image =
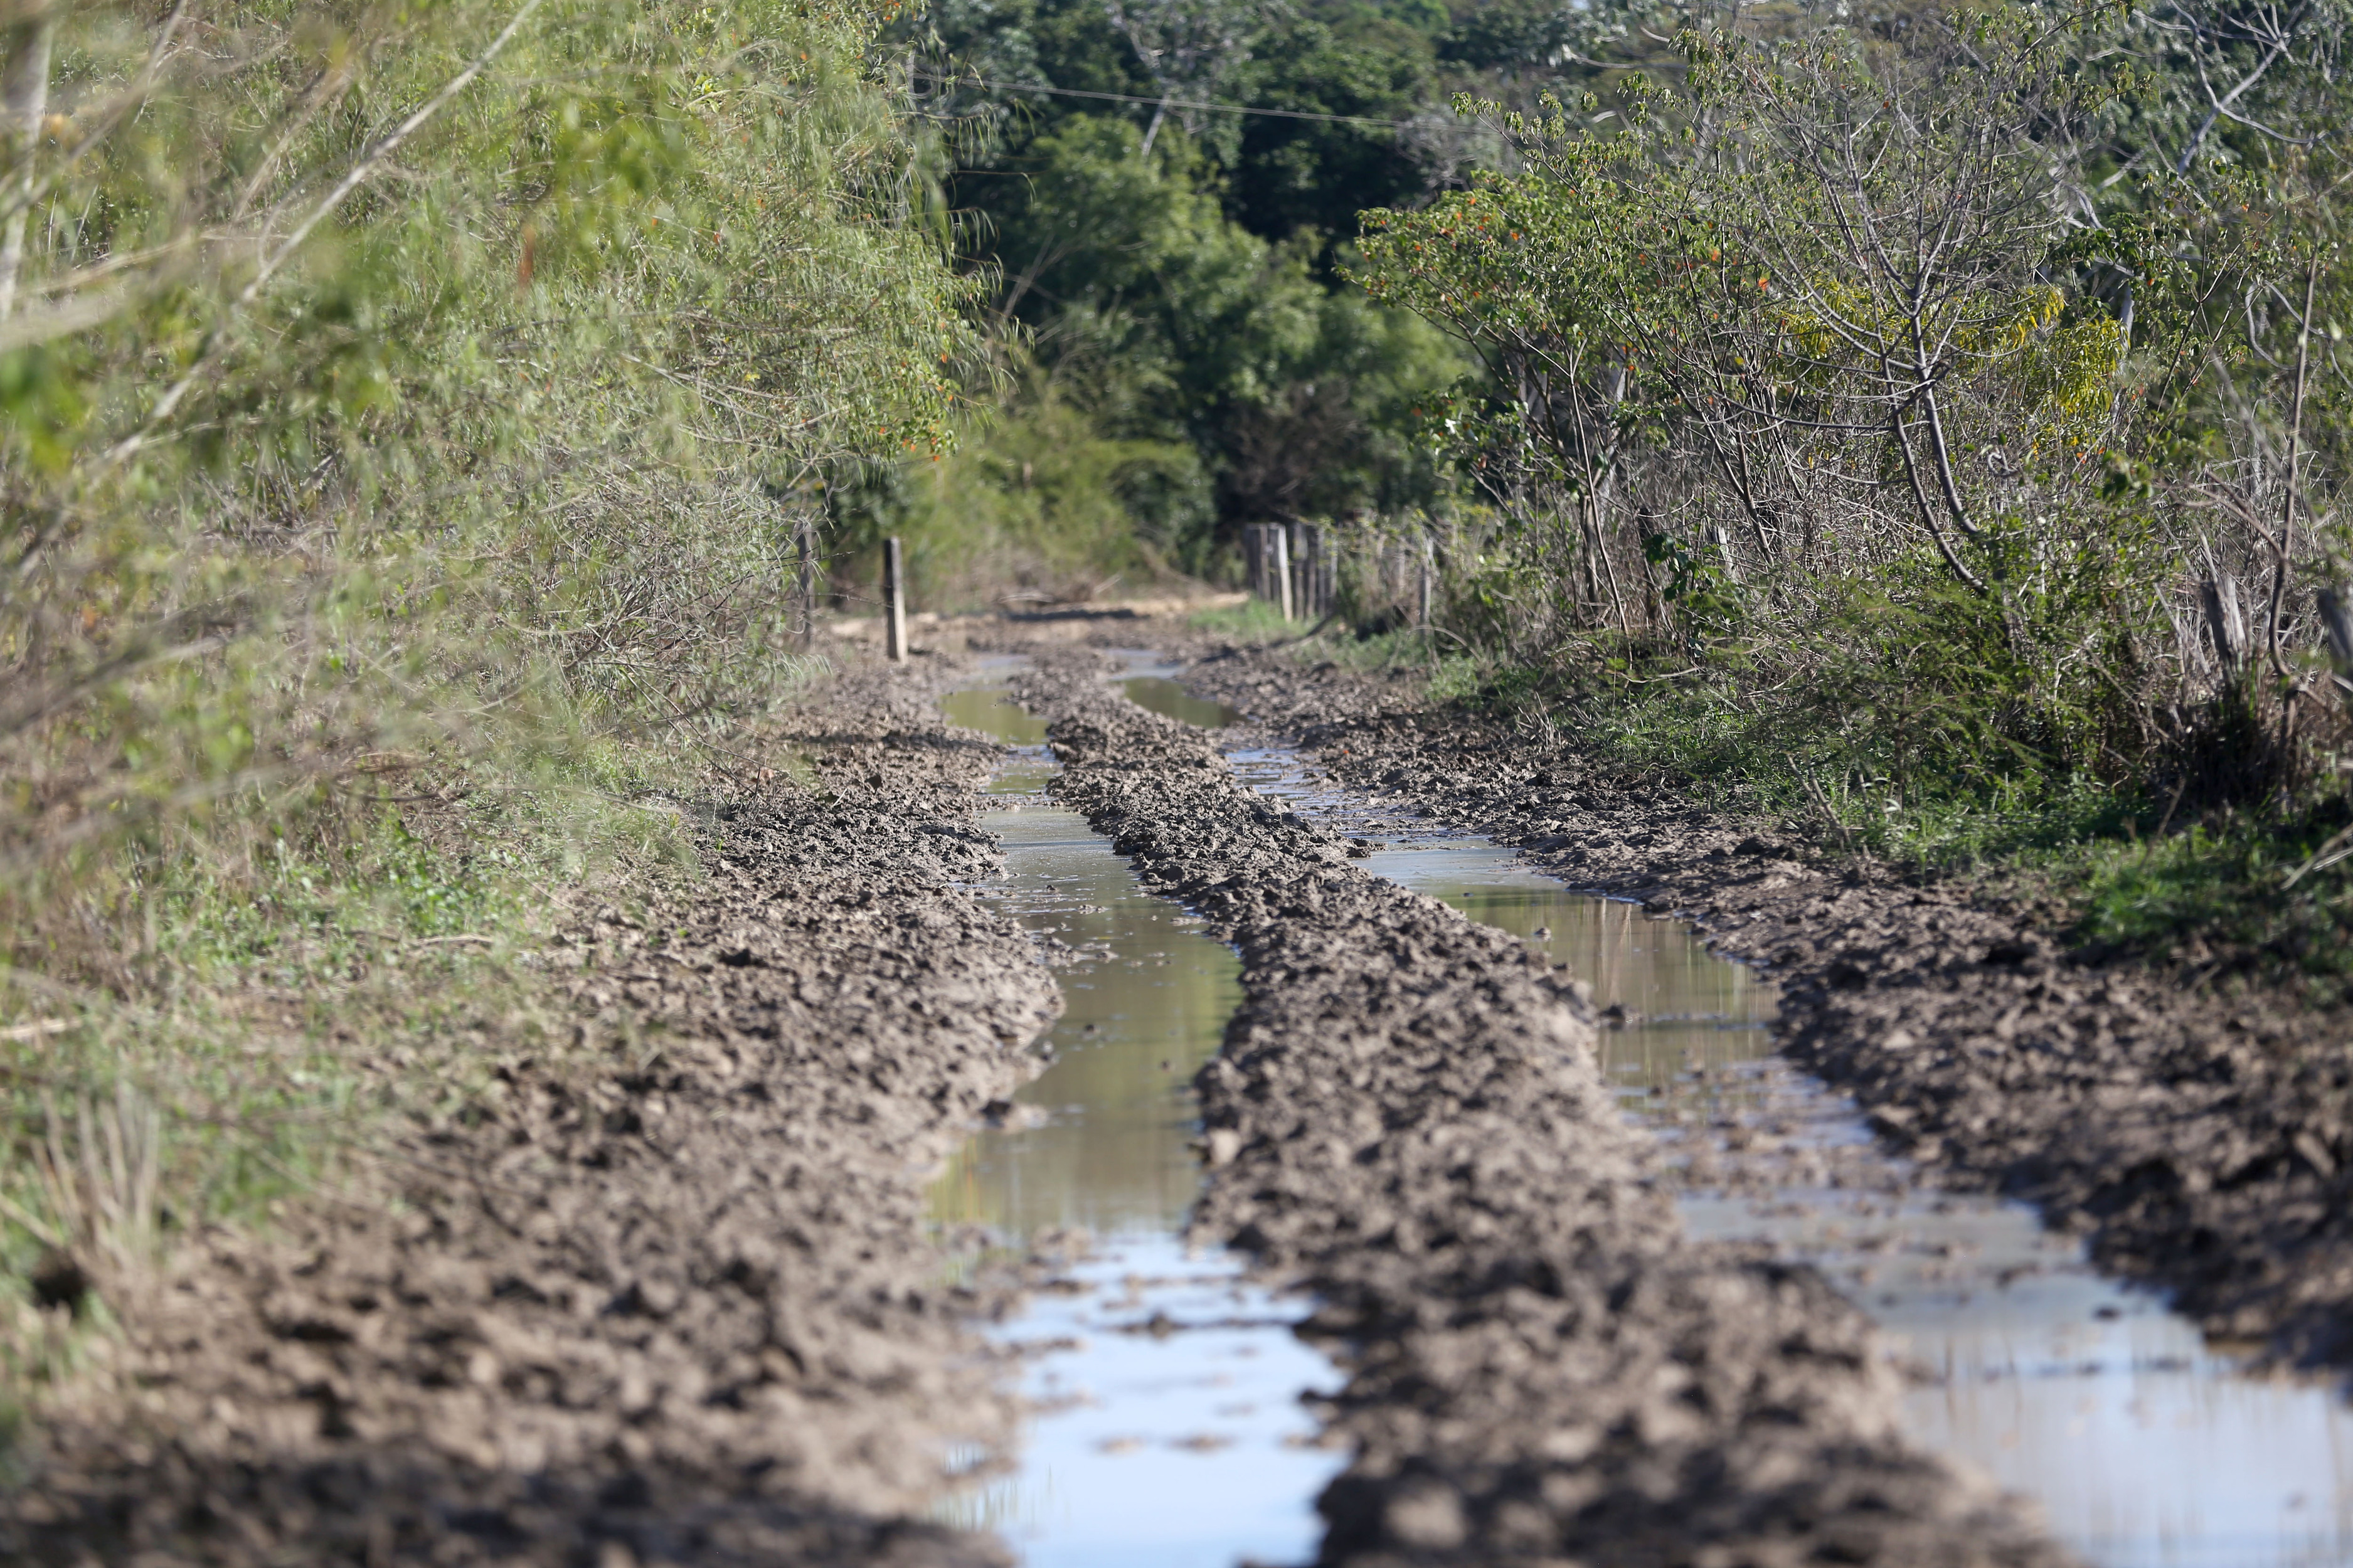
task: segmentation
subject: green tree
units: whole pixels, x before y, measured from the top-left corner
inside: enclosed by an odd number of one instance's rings
[[[1198,149],[1181,132],[1166,132],[1149,159],[1132,123],[1115,119],[1075,115],[1034,142],[1025,201],[1005,216],[998,244],[1008,271],[1003,310],[1020,317],[1110,432],[1124,438],[1184,442],[1201,454],[1223,518],[1296,517],[1410,501],[1430,479],[1402,435],[1404,405],[1449,384],[1461,368],[1440,338],[1419,323],[1326,287],[1314,274],[1311,239],[1273,245],[1228,218],[1206,184]],[[1198,569],[1207,540],[1159,540],[1172,558]]]
[[[1461,159],[1433,74],[1433,39],[1451,24],[1440,9],[1326,4],[1273,10],[1218,5],[1106,5],[1100,0],[956,0],[931,16],[932,108],[956,127],[950,190],[975,272],[994,277],[999,316],[1025,338],[1019,356],[1057,389],[1057,421],[1081,407],[1103,441],[1189,447],[1187,477],[1156,463],[1149,484],[1122,489],[1148,559],[1189,572],[1214,572],[1239,521],[1412,506],[1433,500],[1440,476],[1410,432],[1416,415],[1461,367],[1443,338],[1412,317],[1373,309],[1334,272],[1335,243],[1368,202],[1416,202]],[[1000,430],[1046,408],[1033,376],[1000,414]],[[1281,113],[1241,115],[1180,107],[1209,100]],[[1022,87],[1127,96],[1124,107]],[[1105,541],[1102,561],[1127,560],[1118,541]]]
[[[1487,361],[1487,399],[1468,398],[1452,427],[1454,456],[1499,509],[1462,603],[1487,607],[1482,628],[1524,658],[1651,657],[1761,679],[1772,723],[1806,710],[1865,772],[2001,794],[2092,776],[2133,787],[2205,731],[2247,735],[2249,644],[2303,642],[2302,662],[2274,654],[2289,708],[2318,657],[2310,616],[2327,545],[2284,525],[2325,510],[2287,492],[2319,477],[2297,410],[2312,398],[2316,314],[2321,258],[2276,237],[2295,205],[2280,195],[2258,219],[2244,174],[2127,195],[2096,228],[2076,221],[2084,169],[2053,151],[2111,146],[2144,84],[2116,66],[2104,34],[2018,7],[1879,34],[1818,26],[1778,40],[1686,34],[1687,69],[1674,92],[1630,77],[1617,100],[1525,120],[1491,107],[1523,163],[1418,212],[1368,213],[1363,275],[1375,295],[1444,323]],[[2266,443],[2273,494],[2247,495],[2226,461],[2232,421]],[[2238,789],[2267,790],[2301,764],[2266,745],[2242,746]],[[2223,342],[2215,291],[2266,328],[2246,353]],[[2263,614],[2219,606],[2263,563]],[[2200,384],[2263,391],[2228,408]],[[2279,606],[2305,618],[2302,637],[2282,632]]]

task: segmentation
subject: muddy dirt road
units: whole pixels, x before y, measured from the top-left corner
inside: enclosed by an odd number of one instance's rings
[[[994,869],[994,847],[972,827],[976,785],[997,760],[993,744],[951,734],[918,682],[852,677],[789,735],[818,784],[701,804],[703,879],[686,901],[584,911],[547,960],[577,1019],[575,1039],[485,1038],[506,1060],[504,1092],[459,1121],[409,1128],[360,1186],[287,1216],[278,1236],[199,1237],[166,1276],[107,1290],[124,1333],[37,1419],[0,1516],[0,1560],[26,1563],[989,1563],[1003,1559],[996,1542],[923,1523],[949,1439],[1001,1443],[1011,1414],[965,1323],[980,1300],[948,1289],[922,1206],[922,1181],[978,1114],[1038,1067],[1026,1049],[1060,1005],[1035,942],[965,886]]]
[[[1862,1317],[1811,1274],[1684,1242],[1648,1166],[1650,1145],[1624,1122],[1593,1065],[1593,1012],[1577,985],[1518,942],[1352,867],[1349,842],[1282,812],[1241,785],[1202,732],[1135,708],[1082,655],[1014,682],[1017,696],[1046,716],[1064,770],[1056,789],[1134,860],[1146,886],[1186,900],[1241,951],[1245,1003],[1200,1085],[1212,1178],[1195,1226],[1304,1280],[1325,1300],[1313,1329],[1343,1343],[1351,1375],[1335,1414],[1356,1457],[1325,1498],[1324,1563],[1559,1561],[2020,1563],[2065,1560],[1997,1498],[1895,1437],[1895,1382]]]
[[[548,1038],[484,1027],[502,1088],[464,1116],[408,1125],[345,1190],[288,1211],[272,1235],[198,1237],[160,1279],[91,1282],[121,1326],[33,1421],[0,1512],[0,1559],[44,1563],[990,1563],[1007,1544],[943,1505],[951,1455],[1009,1451],[1018,1417],[1007,1341],[980,1331],[1071,1251],[959,1286],[973,1237],[925,1218],[925,1184],[976,1129],[1014,1121],[1078,954],[987,895],[1005,863],[980,815],[1005,748],[942,717],[940,695],[975,679],[965,660],[851,672],[766,746],[773,783],[694,803],[703,873],[687,894],[577,913],[546,967],[576,1026]],[[1602,1017],[1588,988],[1521,938],[1364,869],[1368,845],[1250,788],[1209,731],[1130,702],[1100,652],[1036,647],[1008,688],[1052,739],[1051,798],[1082,816],[1138,884],[1240,953],[1240,1005],[1196,1084],[1203,1183],[1191,1234],[1314,1301],[1303,1333],[1340,1366],[1339,1392],[1316,1406],[1345,1466],[1320,1500],[1326,1564],[2058,1564],[2073,1562],[2025,1504],[1906,1436],[1899,1364],[1852,1295],[1783,1247],[1695,1239],[1677,1207],[1693,1149],[1630,1117],[1598,1068]],[[1593,775],[1575,753],[1419,715],[1377,682],[1191,640],[1180,714],[1214,723],[1223,707],[1293,738],[1358,802],[1455,821],[1527,849],[1550,876],[1695,914],[1725,950],[1770,961],[1789,1053],[1867,1104],[1884,1143],[1947,1180],[2017,1186],[2092,1237],[2105,1266],[2175,1287],[2210,1322],[2305,1356],[2345,1356],[2345,1079],[2287,1031],[2079,963],[2010,914],[1874,873],[1830,872],[1800,847]],[[1712,1158],[1757,1134],[1723,1121]]]
[[[1783,990],[1782,1046],[1792,1060],[1862,1100],[1882,1136],[1947,1180],[2011,1192],[2086,1237],[2103,1268],[2168,1291],[2214,1336],[2258,1344],[2289,1363],[2342,1366],[2353,1360],[2353,1020],[2243,994],[2209,994],[2130,961],[2074,953],[2029,914],[1878,868],[1830,860],[1786,836],[1694,808],[1662,786],[1596,771],[1569,738],[1536,744],[1460,716],[1419,714],[1376,681],[1329,669],[1303,676],[1292,662],[1210,651],[1189,684],[1302,741],[1337,778],[1370,797],[1409,804],[1525,850],[1535,867],[1572,886],[1690,916],[1723,953],[1765,965]]]

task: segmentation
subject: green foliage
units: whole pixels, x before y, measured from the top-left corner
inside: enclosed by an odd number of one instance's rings
[[[544,1041],[548,1026],[513,951],[555,915],[547,887],[625,863],[640,878],[675,873],[680,816],[612,802],[702,785],[701,742],[787,696],[807,676],[783,587],[788,535],[821,514],[823,483],[847,468],[944,449],[965,416],[956,387],[979,342],[962,309],[972,298],[927,226],[922,148],[867,57],[892,10],[822,0],[547,0],[391,6],[273,1],[234,7],[58,6],[42,135],[0,145],[0,229],[23,217],[22,261],[1,263],[0,539],[0,1179],[17,1265],[39,1245],[111,1246],[103,1215],[41,1173],[127,1117],[143,1127],[178,1225],[306,1183],[385,1106],[446,1111],[485,1084],[491,1042]]]
[[[1729,630],[1737,623],[1742,608],[1725,569],[1693,548],[1689,542],[1663,531],[1646,535],[1641,542],[1644,560],[1657,571],[1658,593],[1667,605],[1674,606],[1683,622],[1700,636]]]
[[[1418,199],[1430,188],[1430,161],[1440,149],[1378,125],[1269,118],[1241,119],[1231,127],[1231,155],[1221,157],[1228,209],[1250,231],[1277,240],[1305,232],[1322,245],[1352,233],[1359,209]],[[1416,7],[1310,6],[1273,21],[1236,75],[1232,100],[1245,104],[1376,121],[1407,121],[1430,114],[1448,96],[1434,58],[1437,18]]]
[[[1300,628],[1282,617],[1280,607],[1262,599],[1252,598],[1239,605],[1216,607],[1197,612],[1189,617],[1189,624],[1198,629],[1245,641],[1266,642],[1296,636]]]
[[[1032,365],[993,407],[971,416],[954,451],[927,461],[880,471],[868,486],[840,502],[850,525],[839,539],[839,573],[852,581],[874,579],[881,538],[899,535],[909,552],[913,602],[938,611],[1092,598],[1118,584],[1142,588],[1178,569],[1202,570],[1198,552],[1208,537],[1213,501],[1195,448],[1185,442],[1124,439],[1104,434],[1106,420],[1055,376]]]
[[[1896,10],[1849,24],[1802,12],[1685,31],[1679,71],[1604,73],[1577,102],[1475,105],[1520,158],[1420,208],[1367,211],[1356,274],[1375,298],[1444,325],[1484,362],[1427,426],[1434,447],[1485,505],[1461,512],[1446,554],[1445,626],[1480,654],[1477,700],[1575,724],[1623,763],[1811,821],[1842,846],[1951,866],[2000,857],[2073,867],[2096,930],[2154,943],[2169,921],[2267,942],[2288,926],[2263,858],[2297,852],[2308,816],[2336,809],[2349,729],[2319,637],[2320,606],[2353,568],[2341,521],[2349,368],[2339,358],[2353,256],[2341,242],[2339,16],[2190,8],[2070,16],[1999,5],[1943,16]],[[2151,853],[2173,891],[2087,872],[2104,836],[2244,820],[2238,862],[2202,847]],[[2218,82],[2263,100],[2262,130],[2211,110]],[[2342,926],[2311,896],[2316,951],[2341,948]]]
[[[1817,660],[1791,700],[1818,715],[1810,728],[1838,742],[1824,760],[1936,796],[2013,807],[2079,778],[2131,785],[2151,761],[2140,745],[2136,718],[2147,695],[2132,668],[2132,648],[2171,632],[2163,610],[2144,586],[2173,565],[2146,532],[2107,529],[2096,516],[2043,532],[2013,519],[1991,528],[1983,549],[1990,574],[2002,584],[2000,614],[1988,614],[1982,599],[1922,560],[1887,582],[1846,581],[1834,584],[1811,631]]]
[[[1429,401],[1461,372],[1452,346],[1424,322],[1318,280],[1310,242],[1271,243],[1226,216],[1201,146],[1177,128],[1162,131],[1148,158],[1136,128],[1123,119],[1072,113],[1026,144],[1020,195],[997,214],[996,252],[1004,273],[1001,309],[1029,326],[1021,388],[970,432],[975,459],[902,476],[890,487],[904,500],[882,510],[909,519],[975,482],[989,487],[968,538],[955,539],[956,517],[926,531],[952,558],[946,573],[977,585],[975,562],[1031,560],[1047,574],[1118,574],[1222,575],[1229,522],[1406,506],[1430,496],[1435,470],[1408,434],[1415,404]],[[1039,443],[1076,438],[1078,448],[1040,468]],[[1033,586],[1038,572],[1023,566],[1013,575]]]
[[[1149,30],[1157,16],[1222,9],[1229,24],[1212,58],[1197,62],[1184,82],[1154,71],[1101,0],[948,0],[928,12],[926,46],[942,78],[965,84],[942,90],[942,111],[970,115],[986,128],[958,184],[960,195],[992,221],[1019,197],[1001,175],[1028,166],[1028,145],[1074,118],[1117,117],[1144,133],[1166,86],[1179,100],[1368,121],[1361,124],[1174,110],[1165,119],[1186,132],[1215,169],[1224,211],[1261,238],[1281,242],[1306,228],[1325,243],[1352,232],[1360,207],[1409,203],[1429,189],[1433,162],[1448,155],[1443,138],[1397,133],[1388,123],[1442,114],[1448,92],[1467,83],[1440,74],[1433,43],[1451,26],[1434,5],[1325,0],[1281,8],[1151,0],[1118,8]],[[1029,85],[1129,95],[1138,102],[1116,110],[1098,102],[1008,90]],[[993,249],[992,230],[976,237]]]
[[[2280,823],[2237,812],[2157,838],[2110,838],[2055,868],[2059,887],[2080,911],[2077,928],[2085,941],[2153,953],[2202,982],[2221,977],[2286,982],[2320,1004],[2353,1002],[2353,884],[2341,853],[2348,840],[2343,803],[2331,801]]]
[[[1438,7],[1326,4],[1271,9],[1212,0],[994,0],[937,8],[918,44],[934,61],[934,110],[956,125],[950,187],[976,271],[997,283],[997,307],[1043,368],[1089,410],[1103,439],[1190,447],[1214,507],[1173,532],[1167,513],[1130,512],[1153,557],[1192,575],[1225,576],[1240,522],[1403,510],[1435,500],[1439,477],[1413,436],[1411,413],[1461,371],[1453,347],[1409,313],[1373,309],[1332,271],[1360,206],[1416,199],[1462,160],[1462,136],[1493,142],[1444,111],[1432,41],[1452,25]],[[1158,109],[1162,97],[1344,118],[1324,120]],[[1129,106],[1013,90],[1028,84],[1134,98]]]
[[[22,873],[137,825],[259,788],[286,809],[365,755],[418,745],[451,755],[757,703],[778,622],[778,547],[797,497],[831,465],[944,445],[953,419],[959,289],[925,240],[890,220],[907,185],[903,139],[858,58],[874,16],[794,4],[646,7],[579,0],[525,13],[449,5],[392,27],[377,12],[244,7],[231,74],[139,73],[154,37],[132,12],[77,13],[61,50],[59,137],[32,159],[39,195],[18,331],[45,335],[8,355],[12,589],[1,642],[18,689],[41,695],[0,723],[19,791],[0,845]],[[398,148],[396,182],[369,152],[404,115],[439,105]],[[244,225],[302,233],[307,244],[209,246]],[[514,32],[476,80],[464,78],[511,20]]]

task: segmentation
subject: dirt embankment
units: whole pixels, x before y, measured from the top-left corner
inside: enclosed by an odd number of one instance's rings
[[[1050,977],[1020,929],[955,887],[997,864],[972,815],[996,747],[946,735],[916,677],[851,679],[807,728],[806,752],[824,786],[714,803],[702,826],[706,873],[691,897],[631,918],[610,909],[580,921],[548,957],[554,983],[576,997],[582,1035],[563,1050],[514,1048],[501,1096],[464,1121],[405,1134],[373,1184],[290,1215],[273,1237],[201,1237],[149,1289],[113,1295],[125,1331],[30,1428],[21,1479],[0,1501],[0,1561],[35,1563],[716,1564],[788,1562],[943,1565],[1000,1562],[996,1543],[912,1520],[937,1482],[947,1432],[993,1439],[1008,1419],[923,1224],[922,1176],[975,1114],[1035,1068],[1024,1048],[1060,1007]]]
[[[1788,1057],[1858,1098],[1885,1138],[1950,1181],[1993,1186],[2039,1204],[2051,1222],[2086,1233],[2103,1268],[2165,1289],[2212,1334],[2268,1343],[2284,1359],[2353,1363],[2353,1063],[2345,1020],[2252,997],[2194,993],[2137,963],[2081,955],[2021,912],[1879,866],[1845,866],[1776,833],[1699,809],[1657,785],[1627,785],[1581,755],[1573,736],[1540,744],[1454,712],[1422,712],[1374,680],[1272,656],[1228,653],[1196,665],[1187,684],[1303,742],[1345,785],[1372,798],[1420,808],[1525,850],[1533,864],[1575,886],[1691,915],[1721,952],[1767,965],[1782,987],[1781,1043]]]
[[[2065,1560],[2000,1500],[1901,1442],[1894,1418],[1898,1389],[1866,1321],[1810,1271],[1681,1239],[1668,1197],[1651,1182],[1650,1142],[1626,1125],[1595,1068],[1590,1005],[1521,943],[1350,865],[1347,842],[1278,810],[1240,785],[1204,733],[1142,711],[1100,680],[1092,657],[1074,654],[1015,682],[1065,765],[1052,789],[1113,839],[1149,889],[1187,902],[1241,952],[1246,1001],[1200,1082],[1212,1175],[1196,1226],[1313,1286],[1327,1301],[1314,1326],[1333,1338],[1351,1373],[1331,1417],[1357,1457],[1324,1498],[1326,1564],[1609,1562],[1613,1564],[2054,1564]]]

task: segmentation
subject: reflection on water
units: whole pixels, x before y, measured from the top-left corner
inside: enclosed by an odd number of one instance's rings
[[[1190,696],[1175,681],[1158,675],[1135,675],[1120,682],[1123,691],[1141,707],[1183,722],[1203,728],[1220,728],[1235,722],[1241,715],[1225,705]]]
[[[2353,1412],[2324,1387],[2242,1375],[2155,1297],[2098,1277],[2073,1239],[2045,1231],[2026,1205],[1907,1186],[1905,1165],[1873,1152],[1851,1102],[1770,1060],[1741,1068],[1744,1142],[1775,1152],[1748,1159],[1749,1169],[1787,1164],[1783,1183],[1756,1192],[1695,1191],[1682,1204],[1688,1226],[1698,1237],[1770,1240],[1785,1254],[1811,1261],[1887,1329],[1922,1374],[1904,1404],[1907,1430],[1922,1446],[1961,1458],[2037,1502],[2056,1536],[2100,1568],[2314,1568],[2353,1562]],[[1843,1154],[1835,1188],[1807,1168],[1827,1152]]]
[[[972,1140],[956,1158],[934,1199],[940,1217],[985,1222],[1017,1238],[1044,1226],[1082,1226],[1099,1234],[1173,1233],[1181,1224],[1200,1185],[1200,1163],[1192,1152],[1191,1078],[1217,1050],[1225,1021],[1240,1003],[1239,962],[1231,950],[1198,931],[1198,921],[1175,905],[1140,892],[1126,865],[1080,816],[1033,797],[1018,809],[988,813],[981,825],[1002,839],[1012,878],[1000,893],[1017,918],[1088,955],[1060,977],[1067,1009],[1050,1037],[1055,1063],[1016,1095],[1044,1124]]]
[[[2049,1321],[1981,1330],[1940,1386],[1913,1394],[1907,1413],[1914,1434],[1929,1445],[1968,1434],[1970,1458],[2006,1486],[2037,1497],[2060,1535],[2094,1563],[2117,1568],[2327,1568],[2353,1562],[2353,1426],[2341,1402],[2314,1389],[2239,1377],[2179,1317],[2149,1308],[2110,1321]]]
[[[1472,919],[1521,937],[1593,987],[1596,1006],[1619,1008],[1627,1026],[1604,1030],[1600,1041],[1603,1071],[1614,1088],[1637,1092],[1670,1083],[1690,1069],[1751,1059],[1771,1049],[1767,1031],[1773,1015],[1773,990],[1752,971],[1709,954],[1679,922],[1652,919],[1636,905],[1571,894],[1562,885],[1515,864],[1491,841],[1408,841],[1376,852],[1358,863],[1366,868],[1441,900]]]
[[[1962,1453],[2008,1488],[2036,1497],[2059,1536],[2104,1568],[2319,1568],[2353,1563],[2353,1422],[2343,1402],[2322,1388],[2243,1376],[2205,1347],[2192,1325],[2147,1300],[2070,1270],[2038,1281],[2039,1289],[1993,1291],[1956,1327],[1908,1333],[1915,1352],[1941,1356],[1938,1383],[1913,1392],[1905,1407],[1909,1429],[1923,1445]],[[1910,1310],[1890,1315],[1889,1327],[1904,1332]]]
[[[1340,798],[1289,752],[1235,752],[1237,768],[1262,787],[1385,847],[1359,863],[1528,941],[1594,987],[1596,1006],[1620,1009],[1599,1041],[1604,1068],[1630,1106],[1691,1163],[1695,1184],[1680,1201],[1688,1229],[1699,1239],[1762,1240],[1816,1265],[1880,1322],[1920,1375],[1903,1409],[1911,1436],[2034,1500],[2057,1538],[2099,1568],[2314,1568],[2353,1563],[2353,1413],[2330,1389],[2242,1375],[2158,1300],[2097,1277],[2076,1240],[2045,1232],[2026,1205],[1913,1186],[1909,1166],[1879,1152],[1852,1102],[1769,1056],[1773,987],[1747,969],[1714,957],[1683,924],[1576,893],[1515,862],[1493,843],[1440,835],[1429,824],[1380,817]]]
[[[1006,804],[982,820],[1003,842],[1008,878],[992,890],[1027,927],[1077,951],[1060,976],[1067,1009],[1050,1037],[1054,1064],[1018,1092],[1008,1131],[974,1136],[931,1191],[935,1219],[984,1224],[1014,1245],[1044,1227],[1084,1226],[1097,1237],[1097,1251],[998,1331],[1013,1343],[1055,1349],[1028,1358],[1020,1391],[1038,1406],[1011,1472],[976,1482],[942,1505],[943,1519],[1000,1532],[1029,1568],[1091,1568],[1112,1563],[1157,1568],[1229,1568],[1239,1560],[1304,1561],[1320,1533],[1311,1501],[1343,1460],[1309,1444],[1314,1429],[1299,1396],[1337,1385],[1332,1367],[1289,1331],[1308,1306],[1243,1284],[1231,1255],[1188,1253],[1177,1237],[1200,1184],[1191,1077],[1215,1052],[1240,995],[1238,958],[1176,906],[1145,894],[1107,841],[1039,794],[1052,764],[1038,748],[1044,726],[996,690],[957,692],[942,702],[949,718],[1024,748],[991,788]]]
[[[1032,1568],[1229,1568],[1239,1560],[1295,1563],[1312,1558],[1318,1532],[1309,1501],[1339,1466],[1339,1457],[1308,1446],[1315,1426],[1298,1404],[1303,1389],[1330,1392],[1337,1381],[1329,1364],[1288,1332],[1299,1307],[1240,1282],[1231,1256],[1191,1257],[1171,1237],[1129,1234],[1071,1273],[1079,1293],[1039,1296],[1013,1329],[1021,1338],[1074,1340],[1082,1349],[1041,1358],[1024,1385],[1027,1395],[1054,1409],[1032,1423],[1018,1472],[973,1486],[942,1512],[953,1523],[997,1531]]]
[[[1046,739],[1047,724],[1015,704],[1002,689],[977,688],[951,693],[941,700],[939,708],[951,722],[980,731],[1008,744],[1019,747],[1041,745]]]

